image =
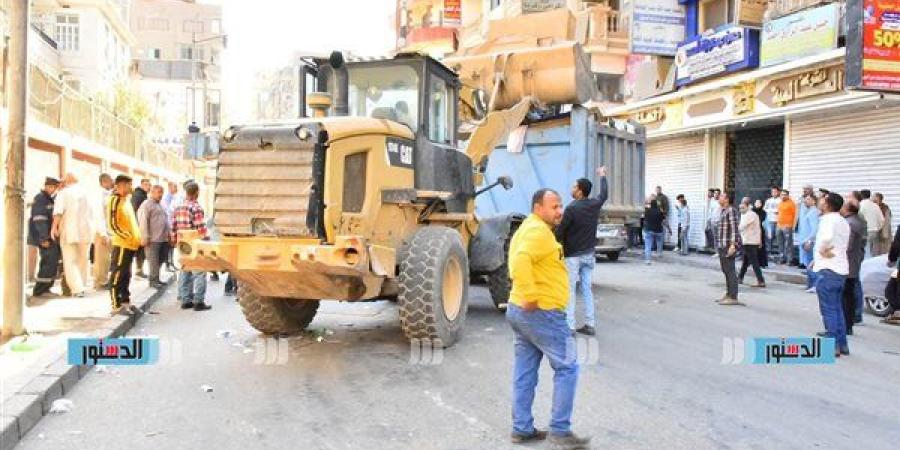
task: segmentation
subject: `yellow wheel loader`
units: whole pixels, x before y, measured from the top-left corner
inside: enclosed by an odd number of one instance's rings
[[[448,347],[460,338],[467,310],[469,282],[474,277],[487,278],[494,303],[500,307],[508,300],[510,285],[506,263],[506,245],[522,216],[478,218],[474,215],[474,196],[498,185],[510,188],[512,180],[504,176],[480,189],[486,157],[509,131],[521,123],[532,103],[527,96],[506,110],[490,112],[479,121],[462,151],[457,140],[459,83],[456,73],[425,55],[399,55],[391,59],[345,63],[339,52],[306,67],[317,92],[306,92],[307,82],[300,89],[313,116],[279,124],[233,126],[222,135],[214,203],[214,224],[221,237],[219,241],[202,240],[188,232],[179,237],[180,264],[187,270],[230,272],[239,282],[239,301],[248,323],[263,333],[276,334],[299,332],[311,322],[321,300],[364,301],[379,299],[397,300],[402,330],[409,339],[426,339]]]

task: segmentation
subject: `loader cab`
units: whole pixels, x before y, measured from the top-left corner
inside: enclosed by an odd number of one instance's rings
[[[401,54],[392,59],[347,62],[347,68],[349,73],[348,90],[348,115],[392,120],[410,128],[418,139],[422,138],[436,145],[456,148],[457,106],[459,83],[457,75],[429,56],[414,54]],[[318,86],[319,90],[326,90],[326,86]]]

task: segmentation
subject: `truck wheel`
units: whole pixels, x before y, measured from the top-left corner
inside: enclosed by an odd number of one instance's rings
[[[469,281],[468,259],[458,232],[450,228],[438,226],[427,226],[416,232],[406,250],[400,264],[398,304],[401,327],[408,339],[428,339],[435,345],[450,347],[459,339],[467,310],[467,297]]]
[[[308,300],[286,299],[259,296],[242,284],[239,287],[239,303],[246,319],[254,328],[265,334],[292,334],[297,333],[305,329],[313,319],[319,306],[319,300]]]
[[[509,269],[508,262],[510,245],[512,238],[519,226],[519,223],[514,222],[506,239],[504,246],[503,264],[498,268],[487,275],[488,288],[493,302],[496,308],[500,311],[504,310],[507,303],[508,303],[512,286],[512,282],[509,273]]]
[[[612,252],[606,253],[606,256],[609,261],[616,261],[619,259],[620,253],[619,251],[616,251]]]

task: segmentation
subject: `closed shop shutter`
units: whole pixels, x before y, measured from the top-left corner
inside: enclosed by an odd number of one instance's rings
[[[704,167],[705,143],[703,134],[654,140],[647,143],[646,162],[646,193],[654,193],[656,186],[661,186],[665,195],[669,198],[671,212],[669,216],[673,234],[667,238],[667,242],[675,244],[677,240],[677,217],[674,210],[675,198],[678,194],[684,194],[691,212],[691,226],[689,242],[692,247],[702,248],[705,244],[704,225],[705,220],[706,194],[704,179]]]
[[[823,118],[791,121],[789,160],[787,169],[789,188],[793,195],[800,193],[804,185],[811,184],[816,188],[825,188],[843,195],[850,191],[864,189],[883,193],[886,202],[893,212],[893,229],[900,225],[900,155],[900,142],[897,131],[900,108],[880,108],[882,109],[857,112],[847,112]]]

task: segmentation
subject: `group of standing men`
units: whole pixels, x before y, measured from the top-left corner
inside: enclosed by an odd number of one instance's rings
[[[96,290],[109,289],[113,313],[131,314],[137,311],[130,303],[130,285],[133,263],[137,265],[136,275],[148,279],[152,287],[159,288],[165,286],[159,276],[163,263],[173,272],[172,255],[179,229],[205,229],[203,213],[197,202],[199,187],[191,180],[184,184],[186,195],[179,193],[177,183],[170,182],[166,193],[161,185],[152,186],[149,179],[142,179],[139,188],[132,189],[132,179],[124,174],[114,178],[104,173],[99,176],[99,189],[92,191],[82,186],[75,174],[68,173],[62,181],[47,176],[42,191],[34,198],[28,229],[28,244],[39,248],[40,262],[32,297],[49,294],[58,274],[61,258],[65,296],[69,290],[74,297],[83,297],[87,291],[89,263],[93,263],[93,285]],[[209,309],[200,292],[193,292],[194,287],[201,287],[199,282],[191,278],[190,306],[198,310]],[[146,260],[149,276],[142,270]],[[184,215],[190,215],[190,220],[184,221]]]

